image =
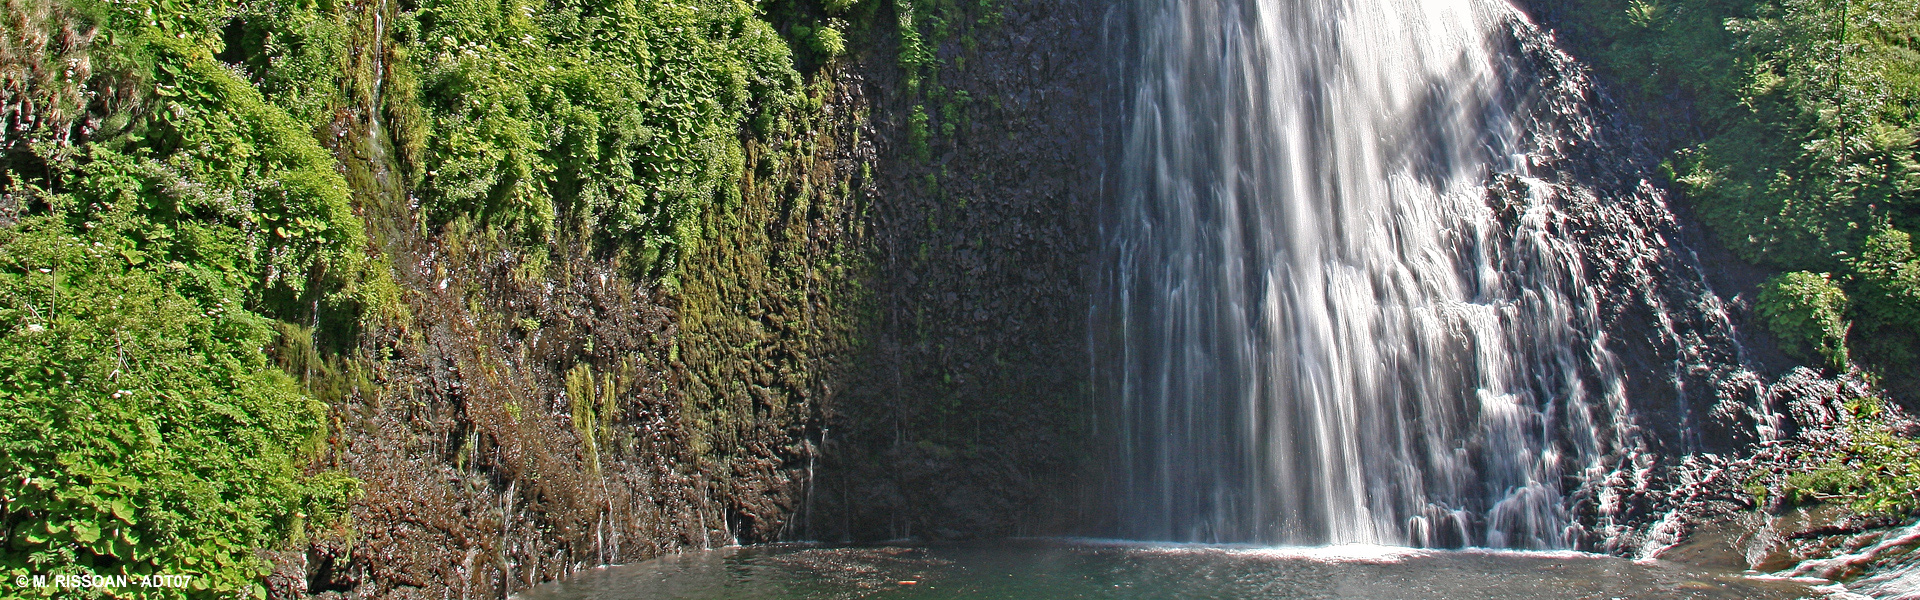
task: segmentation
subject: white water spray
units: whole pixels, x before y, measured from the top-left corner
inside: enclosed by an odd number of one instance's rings
[[[1516,10],[1497,0],[1135,0],[1128,42],[1132,61],[1116,206],[1106,228],[1108,269],[1094,324],[1102,394],[1114,399],[1122,534],[1135,538],[1210,542],[1347,543],[1564,548],[1579,534],[1566,498],[1570,481],[1590,480],[1637,440],[1619,359],[1610,351],[1602,294],[1588,279],[1596,241],[1576,236],[1564,192],[1534,170],[1584,133],[1540,126],[1538,83],[1515,58],[1518,34],[1535,31]],[[1657,234],[1625,230],[1618,263],[1599,270],[1632,274],[1674,256]],[[1628,207],[1586,206],[1583,218],[1615,219],[1630,230],[1641,212],[1672,222],[1655,193]],[[1690,356],[1701,343],[1667,327],[1660,339]],[[1725,317],[1717,313],[1699,320],[1724,333]]]

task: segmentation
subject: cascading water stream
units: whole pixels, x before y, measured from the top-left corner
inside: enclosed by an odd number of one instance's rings
[[[1520,64],[1517,34],[1536,30],[1501,0],[1135,0],[1121,34],[1130,60],[1115,205],[1108,222],[1105,285],[1095,307],[1097,380],[1113,409],[1121,533],[1132,538],[1214,542],[1365,543],[1553,548],[1575,545],[1578,532],[1566,498],[1570,481],[1590,480],[1638,442],[1619,360],[1609,349],[1603,294],[1588,275],[1597,271],[1644,278],[1645,265],[1673,258],[1656,234],[1622,230],[1620,242],[1576,236],[1565,191],[1533,171],[1582,133],[1541,124],[1565,97],[1529,91],[1543,83]],[[1630,207],[1588,206],[1585,219],[1638,211],[1671,220],[1657,196]],[[1681,355],[1700,354],[1698,336],[1669,327],[1658,334]],[[1612,247],[1624,258],[1596,268],[1588,257]],[[1688,319],[1724,331],[1723,315]]]

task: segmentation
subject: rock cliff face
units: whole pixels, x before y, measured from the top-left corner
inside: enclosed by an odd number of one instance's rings
[[[876,163],[871,217],[873,252],[871,318],[825,447],[818,516],[804,537],[829,541],[1077,533],[1099,505],[1086,496],[1093,481],[1087,328],[1088,279],[1107,139],[1111,133],[1111,72],[1100,49],[1105,2],[1030,0],[998,3],[1002,20],[967,31],[971,45],[951,41],[939,47],[939,81],[954,95],[971,100],[930,124],[937,132],[925,158],[917,158],[907,135],[912,102],[897,66],[882,55],[861,58],[874,103]],[[874,46],[889,52],[895,43],[882,39]]]
[[[429,228],[397,176],[387,132],[367,105],[342,111],[331,128],[333,149],[353,184],[378,257],[390,265],[406,310],[369,324],[354,340],[317,340],[348,351],[334,360],[297,344],[277,351],[281,361],[336,404],[324,468],[343,468],[366,483],[350,531],[320,532],[305,548],[276,552],[271,591],[280,598],[310,594],[392,598],[495,597],[594,566],[735,543],[970,537],[1083,531],[1088,478],[1084,268],[1099,187],[1106,90],[1098,47],[1101,2],[1002,2],[1003,19],[937,45],[947,90],[973,99],[959,111],[938,115],[925,153],[912,149],[911,105],[889,27],[872,26],[864,50],[818,70],[807,90],[812,101],[767,141],[748,142],[740,202],[714,207],[674,289],[653,289],[564,233],[548,251],[521,248],[465,221]],[[360,54],[381,58],[381,47],[363,39]]]
[[[278,595],[339,593],[355,597],[493,597],[595,565],[629,562],[675,551],[778,539],[801,500],[825,378],[843,341],[844,304],[828,302],[856,272],[827,265],[844,257],[852,208],[827,197],[795,209],[800,188],[850,172],[852,130],[827,112],[773,143],[748,148],[764,167],[742,182],[742,200],[708,215],[709,242],[693,255],[679,290],[652,289],[635,283],[617,263],[587,253],[563,238],[555,248],[526,249],[461,221],[432,232],[382,174],[381,133],[366,119],[343,117],[337,153],[352,172],[377,249],[403,291],[406,313],[371,324],[348,359],[326,361],[283,349],[281,360],[335,402],[327,462],[365,481],[365,496],[355,505],[352,531],[321,535],[303,552],[280,553],[272,587]],[[858,96],[838,95],[832,83],[818,91],[836,106],[858,107]]]

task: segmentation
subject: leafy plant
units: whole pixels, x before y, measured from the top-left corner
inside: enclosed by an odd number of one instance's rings
[[[1854,400],[1847,405],[1848,422],[1845,428],[1845,442],[1838,447],[1826,449],[1827,455],[1811,470],[1792,474],[1787,477],[1787,492],[1794,500],[1838,502],[1860,513],[1903,515],[1920,506],[1920,442],[1891,432],[1880,400],[1868,397]]]
[[[245,309],[232,288],[208,287],[183,263],[140,260],[136,242],[107,229],[73,233],[57,218],[43,215],[0,232],[0,474],[4,511],[0,513],[0,572],[6,579],[33,574],[192,575],[190,589],[152,589],[154,597],[263,595],[256,582],[266,567],[254,550],[299,537],[308,527],[337,525],[358,483],[340,474],[302,475],[306,457],[322,434],[326,407],[304,396],[294,379],[271,365],[260,351],[274,336],[269,321]],[[32,588],[21,593],[54,593],[55,588]]]
[[[1844,291],[1825,274],[1794,272],[1775,277],[1764,285],[1756,307],[1767,326],[1782,340],[1783,346],[1805,358],[1818,361],[1831,368],[1843,369],[1847,361],[1846,336],[1850,326],[1844,317],[1848,300]]]
[[[1884,226],[1867,238],[1859,257],[1849,262],[1853,277],[1856,332],[1851,343],[1863,353],[1865,360],[1883,374],[1883,380],[1894,385],[1913,385],[1920,375],[1914,365],[1920,364],[1920,258],[1915,255],[1910,234]]]
[[[642,274],[670,280],[680,256],[699,241],[697,218],[713,202],[736,202],[744,161],[737,133],[755,115],[777,115],[798,98],[800,84],[785,41],[744,2],[606,3],[579,0],[544,3],[430,0],[408,18],[420,24],[411,45],[431,128],[421,192],[430,215],[438,222],[469,214],[485,225],[519,233],[527,243],[540,243],[562,224],[594,240]]]
[[[1905,232],[1885,226],[1867,239],[1859,259],[1850,264],[1859,281],[1858,306],[1862,312],[1889,324],[1912,325],[1920,322],[1920,260],[1914,251],[1911,236]]]
[[[914,105],[908,113],[907,131],[908,143],[915,156],[923,160],[929,156],[929,116],[922,105]]]
[[[72,64],[90,65],[83,78],[29,80],[11,93],[45,96],[73,86],[86,101],[60,139],[53,134],[12,150],[0,173],[12,198],[23,199],[19,220],[0,230],[0,499],[0,569],[9,580],[18,575],[192,575],[188,588],[121,588],[121,595],[161,597],[262,596],[258,550],[300,539],[313,527],[339,527],[359,484],[343,473],[305,473],[324,431],[325,409],[262,352],[276,339],[276,319],[318,322],[345,340],[370,304],[391,295],[391,283],[365,259],[365,235],[332,158],[303,123],[266,99],[252,83],[214,58],[228,3],[62,3],[42,27],[67,32],[62,52]],[[59,588],[27,588],[20,594],[61,594]]]
[[[844,54],[846,49],[844,37],[837,28],[829,26],[824,26],[814,30],[809,38],[810,47],[815,52],[828,57],[836,57]]]

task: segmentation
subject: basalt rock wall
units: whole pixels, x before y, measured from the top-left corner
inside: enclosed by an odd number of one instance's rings
[[[388,126],[374,100],[339,112],[329,137],[372,237],[369,252],[389,265],[405,305],[349,341],[323,340],[277,350],[282,362],[334,405],[327,452],[315,469],[341,468],[364,482],[349,530],[319,533],[302,546],[276,551],[269,588],[276,597],[495,597],[596,566],[737,543],[1080,533],[1092,519],[1089,397],[1086,388],[1085,273],[1100,186],[1108,76],[1098,51],[1103,2],[1001,2],[999,17],[934,45],[946,98],[971,97],[958,111],[936,112],[927,139],[915,131],[912,115],[926,98],[910,92],[897,56],[900,36],[884,24],[853,35],[855,51],[810,73],[806,104],[766,140],[748,135],[739,202],[716,204],[702,219],[702,243],[687,254],[675,286],[657,287],[563,230],[547,248],[528,248],[473,222],[430,223],[398,176]],[[368,38],[355,53],[378,58],[391,51]],[[892,23],[892,8],[882,5],[873,23]],[[337,355],[311,350],[313,344],[349,347]]]
[[[1100,503],[1090,496],[1096,473],[1087,344],[1088,281],[1112,124],[1113,72],[1102,53],[1103,20],[1112,8],[1105,2],[1024,0],[998,3],[999,18],[980,22],[936,47],[945,99],[966,98],[956,110],[933,111],[926,149],[915,149],[909,118],[925,97],[911,93],[890,53],[860,60],[874,102],[876,163],[871,212],[873,255],[871,320],[828,433],[815,517],[802,537],[827,541],[1084,533],[1098,518]],[[898,40],[882,38],[874,46],[891,53]]]

